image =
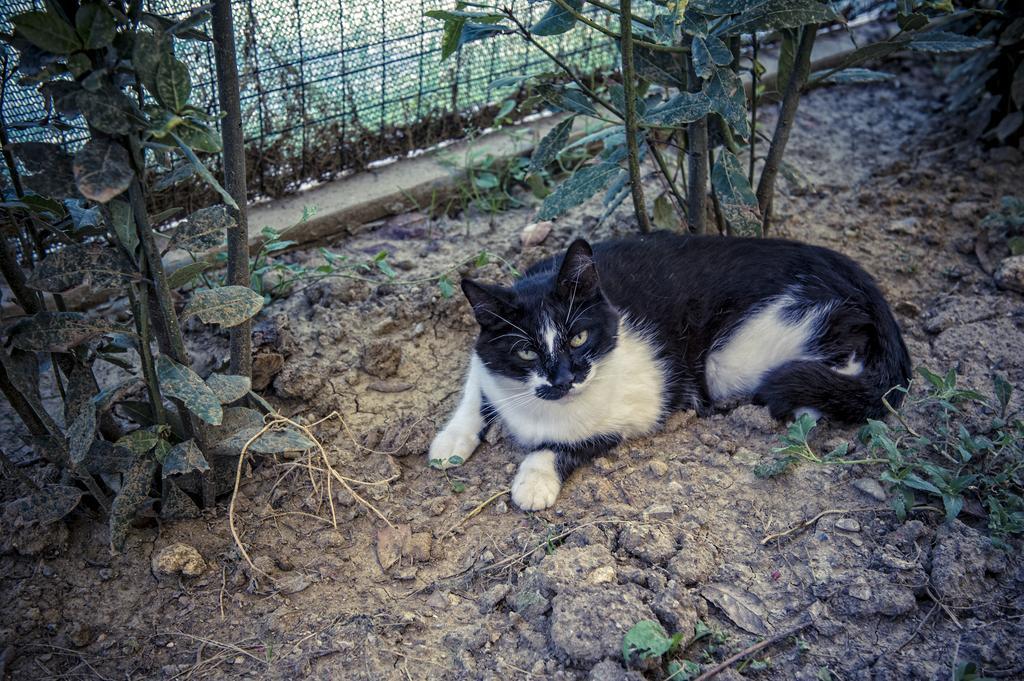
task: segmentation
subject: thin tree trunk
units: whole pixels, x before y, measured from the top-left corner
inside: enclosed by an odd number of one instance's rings
[[[238,206],[235,226],[228,229],[227,238],[228,261],[227,276],[229,284],[250,287],[245,153],[240,104],[239,83],[232,12],[230,0],[215,0],[213,4],[213,29],[219,102],[224,117],[222,121],[223,157],[225,187]],[[230,373],[252,377],[251,319],[246,321],[230,329]]]
[[[633,43],[631,19],[631,0],[621,0],[620,5],[621,52],[624,95],[624,118],[632,198],[640,229],[644,234],[651,231],[650,219],[647,213],[643,190],[639,156],[639,145],[637,139],[638,125],[636,107],[635,74],[633,59]]]
[[[689,205],[688,216],[691,231],[698,234],[704,234],[707,230],[707,185],[709,162],[707,149],[708,139],[708,118],[705,116],[689,124],[687,138],[688,180],[687,197]],[[695,92],[700,90],[700,81],[695,71],[690,57],[686,56],[688,91]]]
[[[767,234],[771,213],[771,207],[775,184],[783,156],[792,129],[802,90],[807,81],[810,70],[810,58],[816,36],[818,24],[809,24],[803,28],[792,71],[781,104],[778,120],[761,175],[756,194],[763,219],[763,233]]]

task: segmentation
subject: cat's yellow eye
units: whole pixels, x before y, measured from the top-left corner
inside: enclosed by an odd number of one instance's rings
[[[574,348],[578,348],[582,346],[587,341],[588,337],[588,330],[583,330],[574,336],[570,341],[570,345]]]
[[[531,361],[536,360],[538,356],[536,352],[532,350],[526,349],[517,351],[517,356],[524,361]]]

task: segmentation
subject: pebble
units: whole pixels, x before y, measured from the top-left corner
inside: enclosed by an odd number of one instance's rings
[[[866,586],[853,586],[848,589],[848,594],[852,597],[862,601],[868,601],[871,599],[872,593],[871,589]]]
[[[920,227],[920,220],[914,216],[891,222],[886,228],[888,232],[899,234],[912,235],[917,233]]]
[[[1007,258],[1003,260],[995,274],[995,280],[998,287],[1005,290],[1010,290],[1024,293],[1024,254]]]
[[[447,594],[439,590],[433,593],[426,601],[427,605],[435,609],[446,609],[451,605]]]
[[[203,558],[196,548],[183,543],[177,543],[166,547],[155,553],[152,559],[152,568],[154,573],[158,575],[167,575],[180,574],[187,577],[196,577],[206,570],[206,564]]]
[[[481,614],[485,614],[494,609],[496,605],[502,601],[506,597],[510,590],[510,585],[502,583],[491,587],[482,594],[478,601],[479,611]]]
[[[507,503],[503,500],[499,500],[499,501],[495,503],[494,508],[495,513],[500,514],[505,514],[509,511]]]
[[[669,504],[654,504],[647,509],[644,514],[646,518],[658,520],[670,520],[674,515],[674,508]]]
[[[649,469],[656,477],[664,477],[668,472],[668,466],[665,462],[658,460],[652,460],[649,464]]]
[[[848,532],[860,532],[861,528],[860,524],[856,519],[843,517],[835,522],[835,527],[836,529]]]
[[[878,481],[870,478],[861,478],[854,481],[852,484],[857,490],[879,501],[885,501],[887,496],[884,490]]]
[[[616,573],[615,568],[609,565],[605,565],[597,568],[590,573],[587,578],[587,582],[595,585],[613,583],[616,581]]]

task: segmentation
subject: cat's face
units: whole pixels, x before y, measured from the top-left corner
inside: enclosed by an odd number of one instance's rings
[[[577,240],[569,247],[559,269],[535,274],[520,280],[511,288],[480,284],[471,280],[463,280],[462,286],[481,328],[476,350],[488,370],[519,382],[540,398],[550,400],[571,399],[585,389],[599,368],[600,360],[616,346],[619,316],[602,294],[590,246],[584,240]]]

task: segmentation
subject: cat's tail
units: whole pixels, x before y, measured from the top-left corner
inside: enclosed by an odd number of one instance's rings
[[[892,389],[897,386],[908,386],[911,375],[911,360],[895,319],[883,302],[869,325],[861,328],[868,334],[868,350],[861,370],[853,376],[823,361],[805,360],[789,362],[775,369],[765,376],[754,397],[754,402],[768,406],[773,418],[784,419],[793,418],[798,411],[810,409],[837,420],[848,422],[862,422],[868,418],[882,418],[887,412],[882,397],[895,409],[902,403],[904,392]]]

